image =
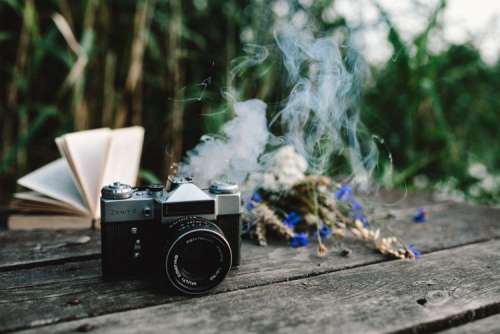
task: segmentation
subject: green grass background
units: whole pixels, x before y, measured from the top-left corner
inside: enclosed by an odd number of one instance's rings
[[[147,130],[141,176],[144,183],[165,177],[172,162],[178,161],[186,150],[194,146],[202,134],[217,132],[231,116],[228,93],[241,99],[256,97],[268,102],[270,115],[281,106],[289,89],[284,83],[284,68],[277,58],[245,70],[236,78],[233,66],[245,62],[245,33],[274,52],[272,30],[274,19],[268,1],[205,0],[79,1],[62,0],[40,1],[1,0],[0,6],[0,203],[5,204],[16,188],[15,182],[18,177],[59,157],[52,138],[66,132],[104,126],[118,127],[136,124],[143,125]],[[428,19],[427,24],[413,40],[404,40],[389,15],[380,8],[380,20],[388,29],[387,38],[394,52],[386,63],[371,67],[363,92],[361,108],[362,120],[370,131],[383,139],[376,177],[387,186],[440,188],[457,192],[470,200],[497,204],[500,197],[500,142],[498,138],[500,75],[500,64],[487,65],[471,42],[448,46],[442,51],[432,52],[428,42],[432,36],[443,32],[440,16],[447,3],[442,1]],[[313,25],[324,34],[335,33],[347,41],[350,32],[343,17],[331,21],[323,21],[321,13],[334,1],[319,0],[306,9],[298,2],[291,1],[292,10],[306,10],[313,20]],[[66,27],[56,26],[54,18],[56,12],[63,17]],[[478,164],[487,171],[478,176],[469,170]]]

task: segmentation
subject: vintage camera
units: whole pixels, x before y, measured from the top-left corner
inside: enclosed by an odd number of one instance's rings
[[[170,177],[166,187],[156,185],[140,188],[134,188],[117,182],[102,188],[101,197],[102,272],[105,279],[119,278],[131,274],[148,274],[170,283],[175,289],[188,294],[202,294],[214,287],[222,281],[231,267],[239,265],[241,244],[240,231],[240,195],[237,185],[228,183],[213,183],[207,191],[198,188],[189,178]]]

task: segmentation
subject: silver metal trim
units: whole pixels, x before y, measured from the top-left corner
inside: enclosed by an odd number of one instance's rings
[[[221,182],[215,182],[211,184],[209,188],[209,192],[213,194],[234,194],[238,192],[239,190],[238,185],[235,183]]]
[[[109,199],[113,200],[126,199],[132,197],[133,190],[131,186],[119,182],[115,182],[111,184],[104,186],[101,191],[101,194],[104,199]]]

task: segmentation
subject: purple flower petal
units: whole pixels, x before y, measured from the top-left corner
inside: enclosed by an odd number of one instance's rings
[[[423,208],[418,208],[414,216],[413,217],[413,222],[418,223],[422,223],[426,222],[427,218],[427,213],[425,209]]]
[[[324,239],[325,239],[329,238],[331,234],[331,230],[327,225],[323,224],[319,231],[320,237]]]
[[[350,196],[348,195],[352,194],[352,189],[350,186],[346,185],[343,185],[337,190],[336,195],[337,200],[341,200],[345,197],[343,196]]]
[[[418,250],[413,244],[409,244],[408,247],[408,248],[414,255],[416,259],[421,258],[422,254],[421,251]]]
[[[293,236],[290,241],[290,246],[294,248],[304,247],[308,245],[309,241],[309,238],[307,233],[301,232],[302,233],[298,233]]]
[[[301,218],[299,214],[298,214],[294,211],[292,211],[283,219],[283,223],[290,227],[290,228],[294,228],[301,220]]]
[[[255,203],[259,203],[263,201],[263,199],[261,195],[256,191],[252,194],[252,195],[249,201],[246,203],[245,208],[249,211],[250,211],[255,208]]]

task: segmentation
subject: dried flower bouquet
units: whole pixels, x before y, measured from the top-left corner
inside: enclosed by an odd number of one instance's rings
[[[373,247],[382,254],[400,259],[414,259],[420,256],[419,251],[395,237],[386,237],[382,236],[379,229],[371,229],[366,215],[360,202],[355,197],[352,189],[347,185],[339,185],[334,183],[330,177],[318,175],[306,175],[307,163],[291,146],[285,146],[280,149],[266,165],[265,170],[251,175],[243,188],[253,190],[251,197],[246,200],[246,211],[243,218],[248,236],[256,240],[259,245],[266,246],[269,234],[288,241],[292,247],[300,247],[307,246],[311,237],[317,241],[318,256],[325,256],[328,250],[324,241],[330,237],[342,239],[349,234]]]

